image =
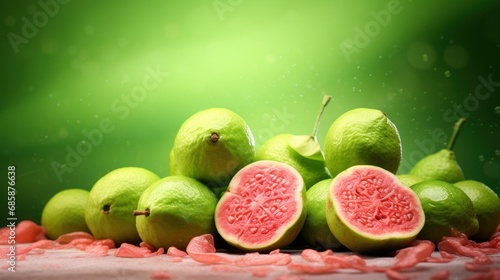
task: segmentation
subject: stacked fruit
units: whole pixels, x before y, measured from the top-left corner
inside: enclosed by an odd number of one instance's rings
[[[301,241],[317,249],[335,249],[341,247],[360,253],[378,254],[403,248],[416,238],[430,240],[436,244],[444,237],[458,231],[481,242],[492,236],[500,221],[500,199],[490,188],[476,181],[465,181],[453,155],[452,148],[463,120],[458,122],[448,148],[421,160],[408,175],[396,175],[402,156],[401,142],[397,128],[381,110],[360,108],[345,112],[333,122],[327,133],[323,152],[316,136],[323,111],[330,100],[329,96],[324,97],[312,135],[283,134],[274,136],[256,150],[251,130],[240,116],[229,110],[221,108],[207,109],[194,114],[183,123],[176,136],[170,155],[170,175],[162,179],[150,171],[136,167],[126,167],[113,170],[98,180],[89,192],[76,189],[63,191],[55,195],[44,208],[41,221],[51,239],[72,231],[88,231],[97,239],[111,239],[118,244],[145,242],[156,248],[176,247],[184,250],[192,238],[205,234],[212,234],[220,241],[247,252],[268,252]]]

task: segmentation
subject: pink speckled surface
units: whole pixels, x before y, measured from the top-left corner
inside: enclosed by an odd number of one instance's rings
[[[350,269],[342,269],[332,273],[320,275],[310,275],[293,272],[286,266],[269,265],[265,266],[242,267],[221,264],[209,265],[199,263],[187,256],[180,261],[165,254],[147,258],[123,258],[114,256],[115,249],[110,249],[107,256],[97,257],[76,249],[54,249],[36,250],[27,255],[25,259],[16,262],[16,272],[7,271],[9,265],[4,256],[0,273],[0,279],[68,279],[72,280],[85,279],[212,279],[361,279],[388,279],[385,273],[363,273]],[[463,263],[472,261],[466,257],[456,256],[451,262],[442,264],[430,263],[419,263],[416,267],[400,271],[410,279],[430,279],[432,274],[447,268],[450,272],[450,279],[466,279],[479,273],[466,270]],[[395,262],[393,257],[369,257],[363,256],[368,265],[389,266]],[[292,258],[292,263],[306,262],[300,255],[301,250],[281,251],[290,254]],[[500,254],[490,255],[494,263],[488,267],[500,269]],[[230,259],[240,258],[242,254],[223,253],[219,253]],[[439,253],[434,251],[433,256],[439,257]],[[353,254],[348,252],[334,254]]]

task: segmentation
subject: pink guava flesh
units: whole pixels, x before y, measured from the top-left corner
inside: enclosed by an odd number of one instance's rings
[[[263,244],[268,243],[284,234],[292,224],[297,222],[303,211],[303,201],[304,183],[299,173],[294,169],[284,164],[268,161],[261,161],[248,165],[234,176],[229,185],[228,189],[219,202],[216,213],[216,226],[223,237],[227,237],[237,243],[250,247],[258,247]]]
[[[351,168],[352,173],[345,177],[332,188],[335,206],[338,214],[348,221],[350,225],[354,227],[359,231],[375,236],[397,233],[406,233],[414,231],[418,225],[422,225],[424,217],[421,211],[421,206],[417,196],[410,189],[401,184],[395,176],[388,176],[388,173],[380,168],[359,166],[359,168]]]

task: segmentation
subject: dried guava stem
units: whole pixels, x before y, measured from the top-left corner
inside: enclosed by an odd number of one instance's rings
[[[108,214],[109,214],[110,209],[110,205],[107,204],[103,206],[102,211],[103,209],[103,214],[107,215]]]
[[[215,143],[219,140],[220,136],[215,132],[213,132],[210,137],[210,140],[214,143]]]
[[[316,140],[316,136],[319,128],[319,124],[325,108],[329,102],[332,98],[333,97],[329,95],[325,95],[322,102],[319,113],[316,120],[312,135],[310,136],[315,140]]]
[[[453,150],[453,148],[462,125],[465,121],[467,119],[463,118],[461,118],[455,123],[453,133],[448,144],[447,149],[449,150]]]
[[[145,215],[146,217],[150,215],[150,211],[151,210],[147,209],[143,211],[138,210],[134,210],[133,213],[134,216]]]

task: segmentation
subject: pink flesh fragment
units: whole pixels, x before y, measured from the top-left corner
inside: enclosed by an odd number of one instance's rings
[[[92,245],[87,246],[84,251],[87,253],[88,253],[95,256],[106,256],[108,255],[109,247],[107,246],[94,244],[90,244]]]
[[[106,246],[110,249],[116,248],[115,247],[115,242],[111,239],[107,238],[109,239],[96,240],[90,245],[99,245]]]
[[[15,226],[16,238],[16,244],[25,243],[30,243],[46,239],[45,234],[45,229],[41,226],[37,225],[37,224],[30,220],[24,220],[20,222]],[[4,227],[0,229],[0,245],[9,245],[10,227]]]
[[[385,273],[388,278],[388,279],[395,280],[405,280],[409,279],[409,277],[396,270],[390,269],[389,269],[385,271]]]
[[[456,231],[452,231],[453,236],[449,236],[443,237],[442,241],[438,242],[438,249],[445,252],[473,258],[474,263],[479,264],[492,264],[493,262],[488,256],[488,254],[500,252],[500,250],[496,250],[495,248],[487,248],[479,246],[475,242],[471,241],[463,234]]]
[[[95,239],[90,233],[84,232],[74,232],[70,233],[64,234],[58,237],[55,241],[61,244],[67,244],[76,239],[86,239],[95,240]]]
[[[240,266],[254,266],[275,265],[286,265],[291,263],[291,257],[289,254],[281,253],[266,254],[262,254],[255,252],[257,253],[247,253],[242,257],[235,260],[233,264]]]
[[[186,252],[179,249],[173,246],[169,247],[166,254],[169,256],[174,257],[182,257],[180,258],[187,256],[187,254]]]
[[[308,261],[309,262],[323,262],[324,256],[319,252],[313,249],[304,249],[301,253],[301,257]]]
[[[150,257],[163,254],[164,250],[163,248],[158,249],[156,252],[152,252],[150,249],[143,247],[136,246],[132,244],[124,243],[122,243],[119,248],[115,251],[114,255],[118,257],[133,258],[139,258]]]
[[[186,248],[187,254],[194,260],[198,262],[207,264],[222,263],[230,263],[230,260],[222,256],[217,254],[214,245],[214,240],[212,234],[202,234],[204,235],[197,236],[191,239]]]
[[[158,270],[152,274],[150,278],[152,279],[165,280],[174,279],[173,275],[164,270]]]
[[[442,270],[441,270],[433,274],[430,279],[433,280],[445,280],[449,279],[450,273],[450,271],[446,269]]]
[[[322,264],[302,263],[291,263],[288,265],[288,269],[289,269],[296,272],[308,274],[329,274],[334,272],[341,268],[341,266],[337,264]]]
[[[146,242],[140,242],[139,247],[141,247],[149,249],[151,251],[156,251],[156,248],[148,243]]]
[[[478,273],[468,278],[468,280],[485,280],[500,279],[500,268],[491,268],[490,270]]]
[[[275,280],[303,280],[304,278],[298,275],[292,274],[282,274],[284,275],[280,275],[275,278]]]
[[[409,247],[404,248],[398,251],[395,257],[396,263],[392,267],[392,269],[401,269],[413,267],[419,263],[424,261],[431,256],[435,249],[435,245],[431,241],[425,240],[414,240]]]
[[[57,249],[76,248],[82,250],[84,250],[86,246],[87,246],[93,243],[96,240],[84,238],[75,238],[77,239],[73,239],[68,243],[57,246]]]

